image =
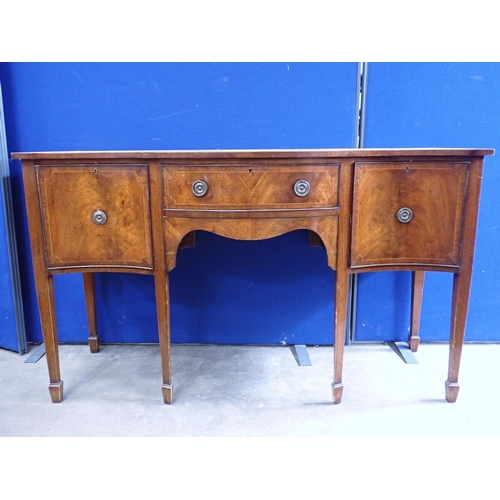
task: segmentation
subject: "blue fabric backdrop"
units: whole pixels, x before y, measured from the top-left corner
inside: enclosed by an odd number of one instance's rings
[[[12,287],[12,279],[9,261],[7,233],[6,229],[2,190],[0,188],[0,298],[0,346],[11,350],[18,351],[18,343],[16,331],[16,327],[14,301]]]
[[[9,151],[43,150],[289,148],[353,147],[355,141],[357,63],[164,63],[2,63],[0,69],[4,89]],[[300,231],[262,242],[237,242],[199,232],[196,248],[180,251],[177,268],[171,273],[171,301],[172,337],[174,342],[254,343],[298,343],[319,344],[332,342],[334,272],[327,267],[325,253],[319,248],[309,247],[306,232]],[[153,281],[149,276],[106,274],[97,276],[98,327],[103,342],[158,342]],[[60,341],[85,341],[88,335],[80,275],[61,275],[54,278]],[[11,166],[14,186],[28,341],[42,341],[36,305],[19,161]]]
[[[217,63],[104,63],[0,63],[0,76],[3,87],[9,150],[278,148],[351,147],[355,144],[357,64]],[[322,249],[308,247],[306,233],[301,231],[263,242],[236,242],[200,231],[196,248],[183,250],[171,275],[173,341],[178,342],[286,343],[332,343],[334,272],[329,269]],[[365,147],[499,147],[500,113],[500,64],[489,63],[370,63],[367,83]],[[495,199],[500,182],[497,156],[486,159],[473,281],[466,340],[500,340],[500,329],[495,325],[499,300],[500,265],[497,259],[500,235]],[[157,342],[157,336],[152,277],[103,273],[97,277],[99,327],[103,342]],[[359,279],[355,341],[406,340],[409,325],[410,273],[361,274]],[[11,162],[11,169],[28,341],[42,341],[34,289],[19,162]],[[451,275],[426,272],[421,330],[423,341],[448,339]],[[85,341],[88,336],[80,275],[56,276],[59,333],[61,341]]]
[[[486,158],[485,163],[473,278],[465,341],[499,341],[500,337],[497,316],[500,305],[500,227],[496,201],[500,185],[500,63],[369,63],[366,103],[365,147],[457,147],[496,148],[496,156]],[[359,276],[355,339],[359,341],[406,340],[408,334],[410,309],[410,273],[372,273]],[[420,335],[423,341],[449,340],[452,276],[444,273],[426,273]]]

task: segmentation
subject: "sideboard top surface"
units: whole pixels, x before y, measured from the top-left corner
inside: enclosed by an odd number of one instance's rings
[[[70,151],[20,152],[12,153],[12,159],[29,160],[81,160],[90,159],[94,160],[119,159],[181,159],[185,158],[194,159],[272,159],[301,158],[341,158],[345,157],[354,158],[407,157],[422,156],[435,157],[444,156],[448,157],[453,156],[467,157],[472,156],[485,156],[494,154],[495,149],[439,148],[414,148],[398,149],[388,148],[386,149],[287,149],[265,150],[142,150]]]

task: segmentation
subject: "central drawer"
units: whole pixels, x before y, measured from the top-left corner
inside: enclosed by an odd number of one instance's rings
[[[168,209],[211,210],[286,209],[301,209],[332,208],[338,206],[338,182],[339,164],[287,166],[269,165],[228,166],[224,165],[192,166],[163,165],[163,181],[164,207]]]

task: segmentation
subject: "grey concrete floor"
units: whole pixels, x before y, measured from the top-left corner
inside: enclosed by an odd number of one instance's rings
[[[355,344],[346,347],[343,378],[344,392],[341,405],[331,405],[332,347],[307,347],[312,366],[299,366],[289,346],[197,346],[173,345],[172,362],[174,386],[174,404],[165,406],[162,399],[159,346],[121,345],[103,345],[99,354],[91,354],[86,345],[60,345],[61,370],[64,383],[64,401],[59,404],[51,403],[48,390],[48,375],[45,356],[35,363],[25,363],[27,356],[0,349],[0,437],[62,436],[67,437],[92,436],[136,436],[195,437],[199,436],[326,437],[344,436],[349,437],[495,437],[499,436],[500,406],[496,398],[499,373],[500,344],[468,344],[464,346],[460,376],[460,393],[456,404],[445,403],[444,393],[449,347],[445,344],[422,344],[416,356],[419,364],[405,364],[387,344]]]

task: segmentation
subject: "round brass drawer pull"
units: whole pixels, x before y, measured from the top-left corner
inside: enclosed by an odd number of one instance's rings
[[[98,225],[102,225],[106,223],[107,219],[107,216],[105,212],[99,209],[100,210],[97,210],[93,213],[92,218],[93,222]]]
[[[404,208],[399,209],[397,213],[397,219],[402,223],[408,223],[413,217],[413,212],[410,208],[406,207],[402,207]]]
[[[195,196],[200,197],[204,196],[207,193],[208,189],[208,185],[202,180],[197,180],[193,182],[192,187],[192,191]]]
[[[297,196],[303,197],[310,193],[310,185],[308,181],[304,180],[298,180],[294,185],[294,191]]]

